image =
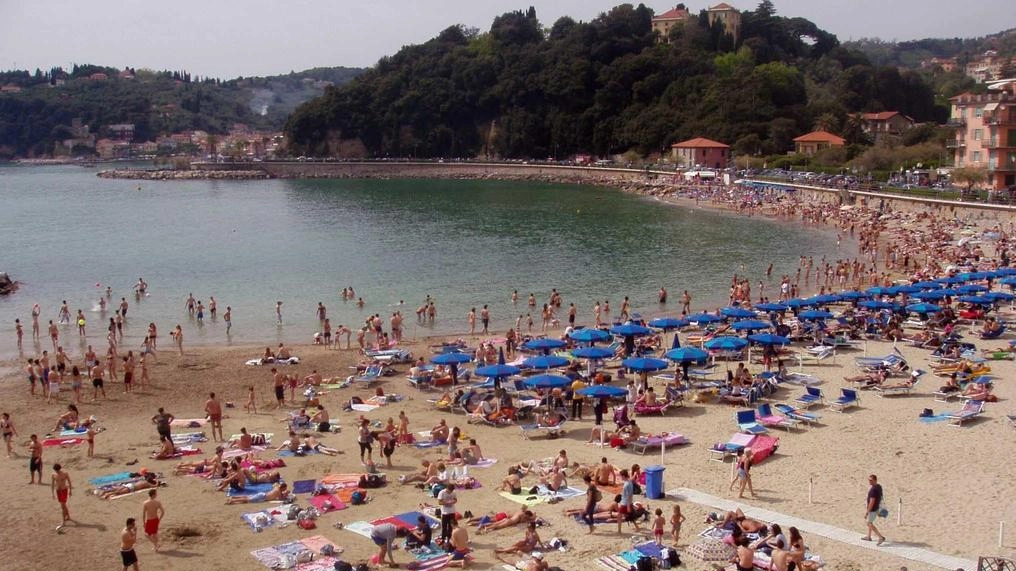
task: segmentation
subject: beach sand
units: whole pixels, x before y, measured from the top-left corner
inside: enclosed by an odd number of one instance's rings
[[[955,409],[959,405],[934,402],[929,394],[938,383],[929,374],[911,396],[882,399],[865,392],[860,408],[843,414],[821,409],[824,425],[787,434],[781,431],[779,452],[752,471],[757,497],[746,504],[863,533],[863,508],[869,472],[878,474],[893,514],[880,525],[888,539],[972,559],[979,554],[1014,554],[1015,539],[1000,551],[996,546],[998,522],[1016,519],[1016,482],[1011,469],[1012,430],[1004,419],[1014,394],[1012,361],[992,361],[1000,403],[988,404],[986,418],[961,428],[917,420],[922,408]],[[284,436],[281,411],[268,407],[271,385],[268,367],[244,367],[243,362],[258,352],[254,349],[191,348],[181,357],[164,350],[152,370],[154,387],[125,397],[119,384],[109,386],[110,400],[81,405],[84,415],[95,414],[106,429],[97,436],[96,458],[86,459],[84,447],[44,449],[46,483],[54,461],[62,462],[77,485],[69,506],[77,522],[57,535],[58,506],[46,487],[26,485],[27,457],[0,461],[8,504],[0,518],[6,569],[65,567],[71,558],[78,569],[116,569],[119,532],[126,517],[139,517],[143,494],[107,501],[85,494],[89,477],[142,468],[170,473],[175,462],[147,459],[158,438],[149,418],[161,405],[179,418],[201,417],[205,393],[211,390],[236,404],[224,422],[226,436],[242,428]],[[249,551],[320,533],[345,548],[348,560],[364,560],[375,551],[369,539],[331,527],[336,522],[370,520],[412,510],[430,498],[414,487],[394,484],[372,492],[370,503],[323,516],[312,533],[292,526],[254,533],[239,517],[253,507],[223,505],[225,498],[210,483],[194,477],[172,476],[159,494],[168,512],[163,524],[164,552],[155,555],[141,538],[138,551],[143,569],[260,569]],[[400,393],[408,399],[367,413],[367,418],[384,420],[405,409],[415,430],[426,430],[442,417],[478,440],[486,455],[499,459],[494,468],[470,470],[484,487],[459,493],[460,512],[513,511],[519,506],[497,495],[496,488],[511,462],[550,457],[565,448],[573,460],[592,463],[602,455],[617,466],[658,464],[659,453],[635,454],[585,445],[592,420],[575,421],[564,438],[523,440],[517,427],[466,426],[465,417],[431,411],[426,394],[410,388],[401,374],[380,383],[387,393]],[[709,461],[707,446],[728,439],[735,429],[732,407],[722,404],[690,404],[663,417],[639,418],[645,431],[681,431],[693,443],[666,452],[665,490],[683,486],[725,498],[731,465]],[[582,498],[536,506],[535,512],[553,524],[539,531],[545,540],[558,536],[570,541],[570,551],[548,553],[548,562],[567,570],[593,565],[593,559],[629,548],[631,533],[617,534],[613,525],[599,527],[594,535],[561,513],[563,508],[581,506]],[[342,413],[340,404],[355,394],[365,398],[372,392],[360,387],[329,391],[323,401],[344,430],[323,440],[346,454],[288,459],[282,474],[287,481],[360,471],[352,422],[359,413]],[[28,399],[24,379],[5,377],[0,394],[25,441],[29,432],[46,433],[68,401],[46,405],[40,398]],[[926,569],[923,565],[806,534],[809,550],[822,555],[829,569]],[[357,354],[303,345],[295,349],[304,362],[285,370],[306,374],[315,368],[327,376],[346,376]],[[472,536],[477,568],[499,568],[491,549],[517,541],[522,531],[513,529]],[[852,354],[840,353],[834,363],[806,368],[827,380],[822,389],[831,394],[846,384],[839,377],[856,372]],[[391,480],[416,468],[422,459],[440,459],[443,449],[398,448]],[[683,546],[695,541],[710,508],[684,502]],[[249,416],[242,407],[250,383],[259,389],[259,414]],[[868,355],[886,354],[892,345],[869,342]],[[915,364],[924,362],[923,351],[901,348]],[[647,501],[670,514],[672,499]],[[708,569],[707,565],[685,556],[688,569]],[[897,500],[903,499],[903,526],[896,525]],[[783,389],[774,400],[791,398],[801,391]],[[808,479],[814,481],[814,504],[808,501]],[[415,354],[428,352],[423,343],[412,347]],[[396,561],[409,562],[406,554],[398,551]],[[214,442],[199,445],[210,455]]]
[[[925,407],[940,413],[961,406],[933,401],[932,393],[942,381],[928,373],[910,396],[883,398],[864,392],[860,407],[841,414],[821,407],[822,425],[792,432],[772,431],[780,440],[779,453],[752,469],[757,498],[742,500],[748,505],[865,534],[864,509],[868,473],[876,473],[884,489],[891,516],[877,523],[891,542],[974,560],[980,555],[1016,556],[1016,538],[998,547],[999,521],[1016,521],[1016,481],[1012,467],[1014,433],[1005,415],[1013,413],[1015,362],[992,361],[998,403],[988,403],[984,417],[961,428],[917,419]],[[106,383],[110,400],[80,405],[83,416],[95,415],[106,430],[96,436],[96,457],[86,459],[84,446],[44,449],[46,487],[25,484],[28,460],[23,446],[14,458],[0,460],[7,507],[0,516],[3,569],[56,568],[119,569],[119,534],[126,517],[140,517],[143,494],[107,501],[86,494],[90,477],[143,468],[170,474],[176,462],[147,459],[159,440],[150,419],[160,406],[180,418],[200,417],[208,391],[237,406],[225,410],[224,432],[273,432],[278,446],[286,433],[281,419],[292,409],[272,407],[270,367],[246,367],[243,362],[260,354],[262,347],[188,347],[182,357],[171,351],[166,340],[151,371],[154,386],[125,396],[120,383]],[[224,505],[226,497],[201,478],[169,475],[158,495],[168,511],[162,527],[163,552],[154,554],[139,529],[138,551],[142,569],[265,569],[249,552],[320,533],[346,550],[343,557],[355,564],[376,552],[371,540],[332,525],[380,518],[417,509],[419,503],[435,501],[416,488],[395,483],[370,493],[371,502],[322,516],[315,531],[275,526],[256,534],[240,517],[265,505]],[[659,464],[659,451],[644,454],[585,445],[593,415],[571,423],[563,438],[523,440],[520,428],[467,425],[465,417],[434,411],[427,401],[437,392],[419,392],[404,380],[408,365],[398,365],[398,374],[378,384],[389,394],[402,394],[405,400],[366,413],[366,418],[384,420],[406,410],[414,431],[426,430],[443,418],[477,440],[487,456],[499,459],[492,468],[469,470],[484,487],[459,493],[459,512],[517,511],[519,505],[497,495],[496,488],[511,463],[552,457],[564,448],[572,460],[591,464],[603,456],[618,467]],[[690,403],[661,417],[639,417],[643,430],[681,432],[692,444],[665,452],[664,490],[682,487],[729,499],[730,464],[711,461],[707,448],[735,433],[734,406]],[[631,548],[632,532],[616,533],[616,525],[599,526],[593,536],[561,510],[582,507],[582,498],[535,506],[534,511],[551,524],[539,530],[544,541],[556,536],[568,540],[569,550],[548,552],[549,564],[568,570],[599,568],[594,559]],[[340,410],[353,395],[367,398],[374,389],[354,387],[330,390],[322,401],[343,430],[322,440],[346,454],[287,459],[281,475],[289,482],[336,473],[360,472],[352,421],[361,413]],[[30,398],[18,363],[4,362],[0,394],[3,411],[11,413],[23,443],[31,433],[47,434],[68,402],[68,392],[49,405],[40,397]],[[937,569],[872,548],[861,548],[805,532],[805,543],[833,570]],[[296,345],[302,363],[282,369],[303,376],[316,369],[326,377],[346,377],[358,359],[357,352]],[[834,396],[846,385],[841,377],[856,374],[855,355],[885,355],[894,349],[890,343],[869,342],[865,350],[839,352],[833,361],[804,369],[824,379],[823,391]],[[493,550],[521,539],[521,528],[479,535],[470,529],[476,569],[501,569]],[[76,484],[69,504],[74,523],[56,533],[60,510],[47,487],[54,462],[62,462]],[[388,480],[418,469],[421,459],[440,460],[445,448],[398,447]],[[681,548],[696,541],[711,507],[681,502],[687,519],[682,531]],[[928,351],[899,346],[914,367],[928,369]],[[243,409],[248,385],[256,386],[259,412],[249,416]],[[771,401],[793,400],[803,389],[784,386]],[[414,355],[430,356],[427,339],[407,345]],[[674,499],[646,501],[669,516]],[[712,565],[684,556],[687,570],[711,569]],[[1003,346],[1012,333],[1001,340],[977,343],[979,347]],[[404,566],[411,558],[400,550],[394,557]],[[209,457],[216,443],[199,444]],[[895,519],[902,499],[902,526]],[[466,338],[473,347],[482,338]],[[524,487],[537,484],[531,475]],[[271,450],[260,458],[275,458]]]

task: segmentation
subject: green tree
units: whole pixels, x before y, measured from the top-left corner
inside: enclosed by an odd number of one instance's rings
[[[988,173],[986,169],[982,167],[961,167],[953,170],[951,174],[951,179],[954,183],[963,186],[963,195],[968,195],[972,194],[974,187],[984,184],[988,179]]]

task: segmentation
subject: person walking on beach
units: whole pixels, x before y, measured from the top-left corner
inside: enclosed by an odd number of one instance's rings
[[[209,418],[212,430],[213,439],[216,438],[216,432],[220,442],[224,441],[222,426],[222,407],[220,401],[216,398],[216,394],[212,392],[205,404],[204,410]]]
[[[183,344],[183,334],[181,325],[178,324],[173,331],[170,332],[170,334],[177,346],[179,351],[180,355],[184,355],[182,346]]]
[[[137,538],[135,518],[127,518],[125,526],[121,533],[121,538],[120,553],[122,561],[122,567],[123,571],[133,568],[133,571],[139,571],[138,559],[134,547]]]
[[[878,484],[876,475],[872,474],[868,477],[870,486],[866,500],[866,510],[865,517],[867,524],[867,535],[861,538],[863,541],[872,541],[872,534],[878,537],[877,545],[882,545],[886,539],[873,524],[881,508],[883,497],[883,491],[882,486]]]
[[[149,499],[144,502],[142,506],[142,518],[144,529],[146,535],[152,543],[154,551],[159,552],[160,546],[158,536],[159,525],[165,514],[165,510],[162,504],[157,498],[157,490],[151,489],[148,493]]]
[[[72,492],[72,484],[71,479],[68,473],[62,470],[62,466],[57,462],[53,467],[54,474],[51,477],[51,492],[60,505],[62,514],[62,522],[58,529],[64,525],[69,521],[72,521],[67,504],[68,499]]]
[[[272,368],[271,372],[273,376],[273,388],[278,405],[281,409],[285,402],[285,396],[286,376],[279,372],[276,368]]]
[[[35,484],[35,475],[38,474],[39,479],[38,483],[43,485],[42,478],[42,455],[43,447],[36,434],[31,434],[28,445],[30,456],[30,462],[29,466],[30,472],[30,484]]]
[[[5,412],[0,417],[0,430],[6,447],[7,457],[11,458],[13,451],[13,438],[18,435],[18,433],[12,421],[9,413]]]
[[[223,319],[226,325],[226,332],[227,336],[230,335],[231,329],[231,307],[227,306],[225,313],[223,315]]]
[[[171,441],[171,425],[175,418],[172,414],[165,412],[164,408],[161,407],[157,409],[157,414],[152,417],[152,423],[156,425],[157,431],[161,440],[164,438]]]
[[[482,334],[488,334],[489,332],[490,312],[487,304],[484,304],[481,310],[480,315],[482,326]]]

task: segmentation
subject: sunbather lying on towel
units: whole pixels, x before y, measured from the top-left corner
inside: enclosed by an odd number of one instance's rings
[[[428,460],[424,460],[421,462],[422,468],[418,473],[408,475],[400,476],[399,480],[402,485],[419,482],[425,482],[430,480],[438,474],[438,468],[437,464],[432,463]]]
[[[248,496],[235,496],[227,497],[226,505],[249,503],[259,503],[269,501],[275,501],[284,500],[288,495],[288,488],[287,484],[283,482],[275,485],[269,492],[262,492]]]
[[[603,442],[609,442],[615,439],[622,439],[626,444],[637,440],[641,435],[641,431],[635,420],[631,420],[629,425],[623,427],[616,431],[607,431],[602,427],[597,426],[592,429],[587,444],[591,444],[600,440],[602,435]]]
[[[277,471],[267,471],[259,472],[255,467],[245,467],[240,469],[248,483],[273,483],[281,480],[281,474]]]
[[[746,517],[740,508],[735,511],[727,511],[724,518],[715,524],[715,528],[730,529],[735,525],[744,533],[757,533],[766,528],[766,524],[760,521]]]
[[[616,495],[613,502],[599,502],[594,509],[593,516],[594,521],[612,523],[617,521],[619,510],[620,495]],[[579,508],[566,509],[563,513],[569,516],[582,516],[586,511],[585,507]]]
[[[107,499],[148,489],[156,488],[165,484],[159,481],[156,475],[149,473],[144,476],[144,479],[136,482],[129,482],[117,485],[107,488],[98,495],[101,499]]]
[[[174,467],[174,475],[201,474],[206,473],[223,462],[223,446],[217,446],[215,450],[215,455],[206,459],[194,462],[181,462]]]
[[[478,533],[482,534],[486,532],[514,526],[520,523],[531,523],[536,521],[536,514],[531,511],[527,507],[523,506],[520,511],[512,514],[505,518],[498,521],[492,521],[485,523],[481,523],[478,528]]]

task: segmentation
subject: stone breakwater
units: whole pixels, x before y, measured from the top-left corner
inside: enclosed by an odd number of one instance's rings
[[[230,171],[208,170],[152,170],[118,169],[102,171],[96,174],[99,178],[144,180],[242,180],[265,179],[272,178],[269,174],[260,170],[242,170]]]

